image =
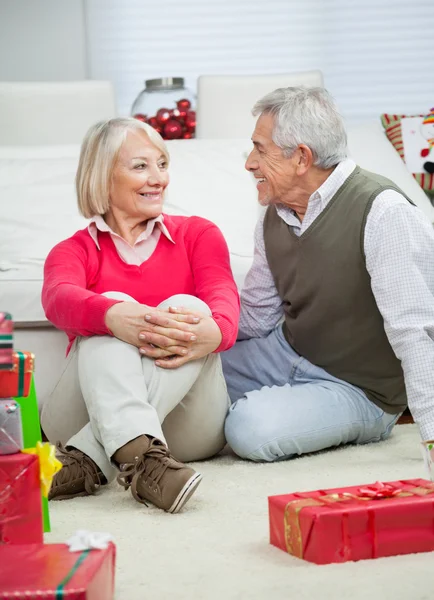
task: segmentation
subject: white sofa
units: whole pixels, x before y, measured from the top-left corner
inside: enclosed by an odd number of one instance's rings
[[[39,145],[80,143],[89,127],[99,120],[116,116],[115,98],[112,84],[108,81],[85,80],[81,81],[41,82],[8,82],[0,81],[0,144],[5,145]]]
[[[86,221],[78,215],[75,202],[74,179],[79,150],[79,146],[0,147],[0,309],[11,311],[17,324],[15,347],[35,352],[36,358],[36,383],[40,404],[51,391],[59,375],[66,347],[66,335],[52,328],[45,318],[40,302],[44,259],[50,249],[58,242],[86,225]],[[187,215],[196,214],[212,220],[220,227],[228,242],[234,274],[240,287],[251,263],[253,252],[253,232],[259,212],[253,178],[244,168],[245,158],[251,147],[250,140],[196,140],[169,141],[171,182],[169,186],[166,204],[167,212]],[[363,167],[390,177],[410,196],[433,223],[434,209],[425,195],[408,172],[398,155],[387,140],[379,123],[370,123],[349,130],[349,146],[352,157]]]
[[[254,128],[256,119],[250,112],[256,101],[275,89],[293,86],[320,87],[324,86],[323,73],[319,70],[298,72],[273,74],[227,75],[201,75],[197,82],[197,118],[196,137],[200,139],[218,139],[249,138]],[[227,103],[230,98],[228,110],[221,110]]]

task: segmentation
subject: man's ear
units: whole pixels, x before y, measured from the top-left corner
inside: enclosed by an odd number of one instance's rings
[[[298,158],[297,169],[298,175],[302,175],[308,171],[310,167],[314,164],[313,154],[311,150],[307,145],[301,144],[298,148],[299,157]]]

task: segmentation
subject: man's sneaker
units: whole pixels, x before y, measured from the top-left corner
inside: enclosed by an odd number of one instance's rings
[[[148,447],[141,455],[136,458],[134,463],[127,463],[120,466],[121,472],[116,480],[126,489],[131,488],[132,495],[137,501],[146,505],[148,501],[156,506],[170,513],[176,513],[182,508],[192,495],[198,486],[202,478],[200,474],[176,459],[171,455],[166,445],[156,438],[148,438]]]
[[[48,495],[49,500],[62,500],[80,496],[93,495],[101,485],[104,485],[107,481],[100,469],[89,457],[78,449],[73,448],[65,449],[59,441],[56,445],[57,450],[56,454],[63,466],[55,475]]]

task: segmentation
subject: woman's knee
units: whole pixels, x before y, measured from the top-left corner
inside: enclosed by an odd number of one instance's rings
[[[104,296],[108,298],[113,299],[127,301],[137,303],[137,301],[132,297],[122,292],[114,291],[110,291],[102,294]]]
[[[212,314],[210,309],[206,303],[200,299],[194,296],[187,294],[179,294],[172,296],[160,303],[157,308],[162,309],[167,309],[172,306],[173,307],[183,307],[187,308],[191,310],[196,310],[204,313],[210,315]]]
[[[163,309],[167,309],[171,306],[176,307],[184,307],[192,310],[196,310],[211,315],[211,310],[205,302],[194,296],[187,294],[177,294],[170,297],[159,304],[156,308]],[[137,300],[125,293],[116,291],[110,291],[101,294],[108,298],[138,303]]]

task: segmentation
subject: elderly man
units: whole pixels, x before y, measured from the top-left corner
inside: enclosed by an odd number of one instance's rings
[[[259,203],[267,207],[256,228],[254,261],[242,291],[240,329],[236,345],[221,356],[232,405],[225,424],[226,440],[240,457],[256,461],[273,461],[348,443],[366,443],[386,439],[408,402],[423,439],[434,439],[434,235],[432,225],[412,202],[393,182],[358,167],[347,155],[347,139],[342,119],[326,89],[295,87],[275,90],[257,102],[252,113],[259,117],[252,137],[254,147],[245,165],[257,180]]]

